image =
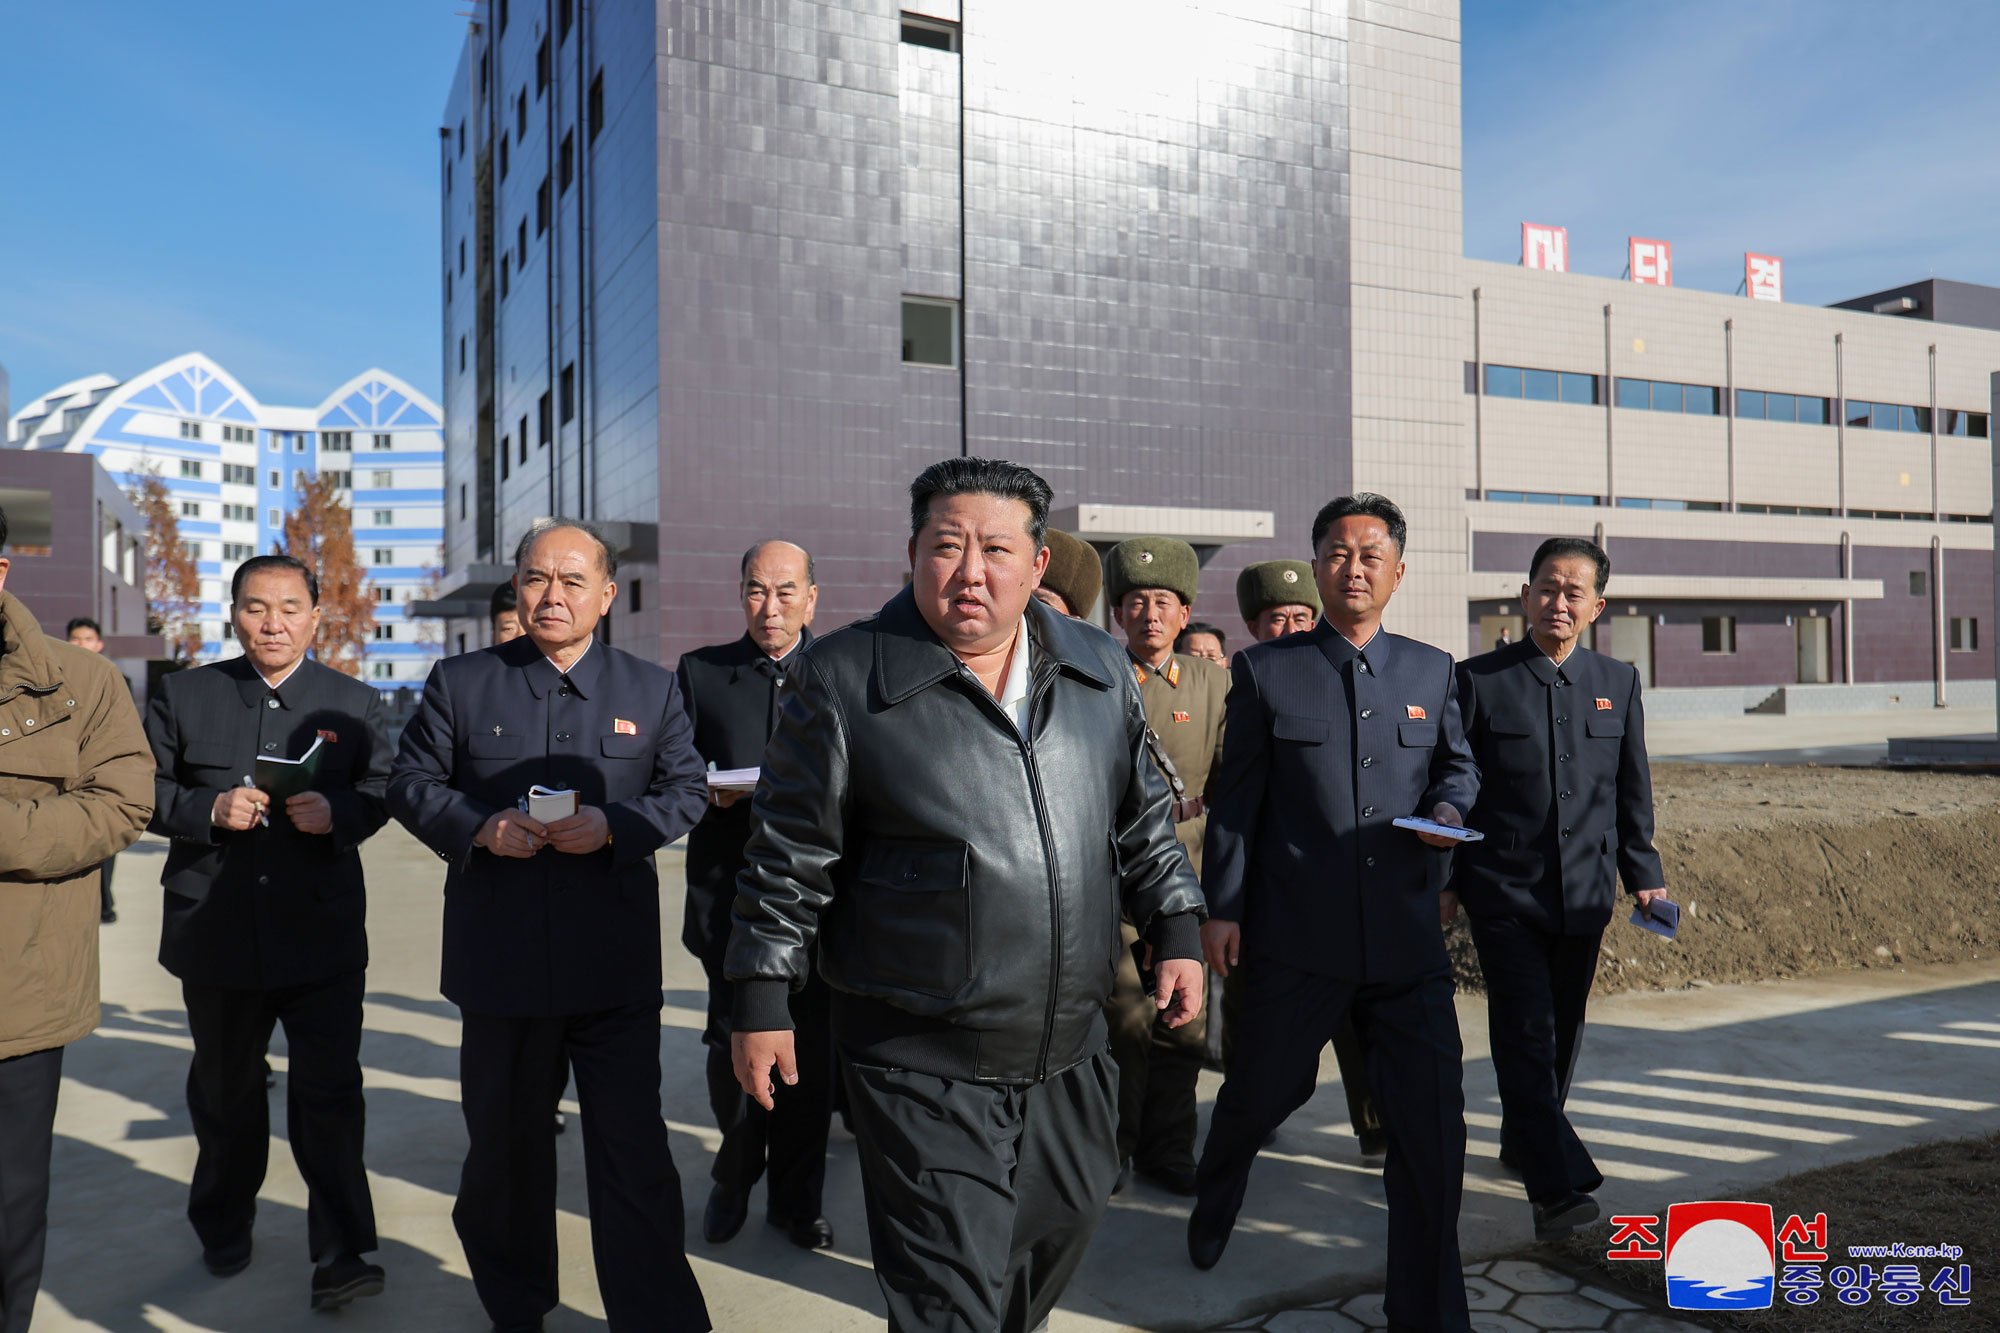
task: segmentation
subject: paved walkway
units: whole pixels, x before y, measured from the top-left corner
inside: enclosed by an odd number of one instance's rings
[[[1943,709],[1917,708],[1854,714],[1750,714],[1720,718],[1647,720],[1648,749],[1653,758],[1722,763],[1865,765],[1887,760],[1889,737],[1934,737],[1994,731],[1995,715],[1993,708],[1956,707]]]
[[[1571,1110],[1607,1175],[1605,1211],[1658,1211],[1671,1201],[1730,1196],[1791,1171],[2000,1126],[2000,962],[1916,971],[1873,971],[1820,980],[1613,997],[1597,1003]],[[280,1333],[329,1327],[307,1313],[303,1186],[284,1146],[281,1096],[253,1267],[226,1282],[206,1275],[182,1213],[194,1152],[182,1095],[189,1045],[177,985],[157,966],[158,872],[165,846],[149,840],[120,858],[121,922],[104,930],[104,1028],[69,1050],[59,1119],[49,1269],[33,1333]],[[1221,1266],[1204,1276],[1184,1259],[1185,1202],[1138,1183],[1115,1201],[1052,1331],[1209,1329],[1298,1308],[1265,1328],[1345,1327],[1305,1307],[1380,1289],[1384,1224],[1380,1174],[1358,1158],[1329,1052],[1317,1096],[1290,1121],[1256,1170],[1242,1223]],[[373,951],[364,1045],[370,1113],[368,1157],[391,1287],[339,1316],[343,1329],[468,1333],[485,1328],[449,1218],[464,1142],[456,1085],[457,1012],[436,993],[441,874],[436,859],[394,827],[368,844]],[[840,1239],[834,1252],[805,1254],[756,1220],[727,1247],[693,1246],[718,1329],[848,1330],[882,1327],[877,1289],[869,1265],[852,1141],[836,1133],[827,1178],[828,1212]],[[685,1179],[690,1232],[696,1235],[714,1145],[701,1078],[701,972],[678,946],[680,857],[662,855],[668,992],[662,1032],[666,1112]],[[1468,1265],[1521,1251],[1532,1242],[1529,1212],[1518,1185],[1496,1167],[1498,1109],[1479,1004],[1460,1003],[1472,1148],[1460,1234]],[[601,1328],[583,1211],[582,1144],[574,1130],[559,1140],[564,1303],[548,1322],[553,1333]]]

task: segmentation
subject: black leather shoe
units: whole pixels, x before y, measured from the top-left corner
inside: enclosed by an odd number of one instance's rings
[[[712,1188],[703,1216],[703,1238],[709,1244],[721,1244],[733,1239],[740,1231],[748,1218],[749,1202],[748,1193],[729,1190],[719,1183]]]
[[[231,1277],[247,1269],[251,1261],[253,1245],[251,1236],[246,1234],[240,1241],[212,1249],[205,1248],[202,1257],[204,1265],[213,1276],[221,1278]]]
[[[1114,1197],[1120,1194],[1130,1185],[1134,1172],[1133,1162],[1129,1156],[1121,1159],[1119,1171],[1110,1192]]]
[[[1227,1244],[1232,1228],[1207,1222],[1201,1209],[1198,1205],[1190,1215],[1187,1231],[1187,1241],[1189,1257],[1193,1265],[1204,1272],[1214,1268],[1219,1261]]]
[[[1380,1129],[1363,1130],[1357,1135],[1360,1155],[1364,1158],[1380,1158],[1386,1156],[1388,1145],[1386,1132]]]
[[[1193,1167],[1146,1166],[1141,1168],[1139,1173],[1156,1185],[1172,1194],[1183,1197],[1193,1197],[1196,1193],[1196,1175]]]
[[[1598,1219],[1600,1215],[1598,1206],[1590,1194],[1572,1193],[1544,1204],[1533,1204],[1533,1214],[1536,1238],[1540,1241],[1559,1239],[1570,1235]]]
[[[118,919],[116,910],[107,908],[102,911],[100,917],[101,924],[114,924]]]
[[[311,1284],[311,1309],[315,1311],[338,1310],[356,1299],[381,1294],[385,1285],[385,1270],[379,1265],[367,1262],[350,1252],[339,1256],[331,1262],[315,1268]]]
[[[544,1322],[538,1319],[528,1324],[501,1325],[497,1323],[492,1326],[492,1333],[544,1333]]]
[[[776,1218],[766,1219],[772,1224],[781,1228],[794,1245],[807,1250],[829,1249],[834,1245],[834,1234],[831,1225],[824,1216],[800,1220],[786,1221]]]

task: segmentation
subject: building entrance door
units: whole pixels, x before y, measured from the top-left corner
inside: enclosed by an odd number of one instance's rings
[[[1642,689],[1649,690],[1653,687],[1653,620],[1651,616],[1632,616],[1614,617],[1606,616],[1597,621],[1598,650],[1618,660],[1632,665],[1638,673]]]
[[[1525,635],[1525,618],[1519,615],[1481,615],[1479,622],[1481,651],[1492,651],[1506,643],[1520,643]]]
[[[1797,637],[1797,682],[1803,684],[1825,684],[1831,681],[1830,618],[1815,616],[1795,617]]]

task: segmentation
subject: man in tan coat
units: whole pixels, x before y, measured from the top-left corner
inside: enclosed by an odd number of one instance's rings
[[[4,590],[9,561],[0,556],[0,1333],[26,1333],[42,1273],[54,1115],[64,1046],[92,1031],[98,1022],[98,865],[136,840],[152,812],[154,766],[127,684],[104,658],[46,635],[24,604]],[[0,511],[0,552],[8,539],[4,512]]]
[[[1169,537],[1139,537],[1114,546],[1105,561],[1106,591],[1114,620],[1126,641],[1128,656],[1146,714],[1149,753],[1174,793],[1175,836],[1198,874],[1206,822],[1205,805],[1220,749],[1228,674],[1213,662],[1173,651],[1175,640],[1188,623],[1200,572],[1198,556],[1188,543]],[[1139,937],[1127,924],[1114,989],[1105,1009],[1120,1073],[1120,1188],[1132,1169],[1171,1193],[1185,1196],[1194,1193],[1197,1082],[1208,1044],[1205,1013],[1175,1029],[1164,1025],[1131,949]]]

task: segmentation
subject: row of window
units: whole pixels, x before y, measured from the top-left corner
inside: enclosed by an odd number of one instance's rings
[[[576,405],[575,368],[572,362],[563,366],[559,374],[554,404],[548,391],[540,395],[537,408],[538,436],[535,447],[545,447],[554,435],[553,413],[559,412],[561,424],[567,424],[574,419]],[[525,414],[519,418],[517,432],[502,438],[499,451],[502,480],[511,476],[511,461],[514,451],[518,447],[518,461],[523,465],[527,464],[529,443],[529,418]]]
[[[1495,502],[1594,507],[1604,504],[1600,496],[1567,493],[1488,490],[1483,498]],[[1690,512],[1725,512],[1726,506],[1721,502],[1619,496],[1615,507],[1622,508]],[[1738,503],[1736,513],[1784,516],[1834,517],[1835,509],[1819,506]],[[1886,520],[1934,521],[1931,513],[1850,508],[1846,515],[1852,518]],[[1991,524],[1994,520],[1992,515],[1944,514],[1942,522]],[[1468,498],[1481,498],[1477,493],[1468,491]]]
[[[1496,365],[1484,366],[1484,392],[1487,396],[1601,406],[1601,375]],[[1723,415],[1727,407],[1726,396],[1713,386],[1618,377],[1615,402],[1620,408],[1700,415]],[[1826,397],[1737,389],[1735,415],[1739,418],[1824,425],[1834,421],[1835,400]],[[1850,427],[1929,434],[1933,424],[1929,407],[1847,400],[1844,421]],[[1988,438],[1988,414],[1940,408],[1938,433],[1963,437]],[[1474,387],[1468,364],[1468,392]]]

